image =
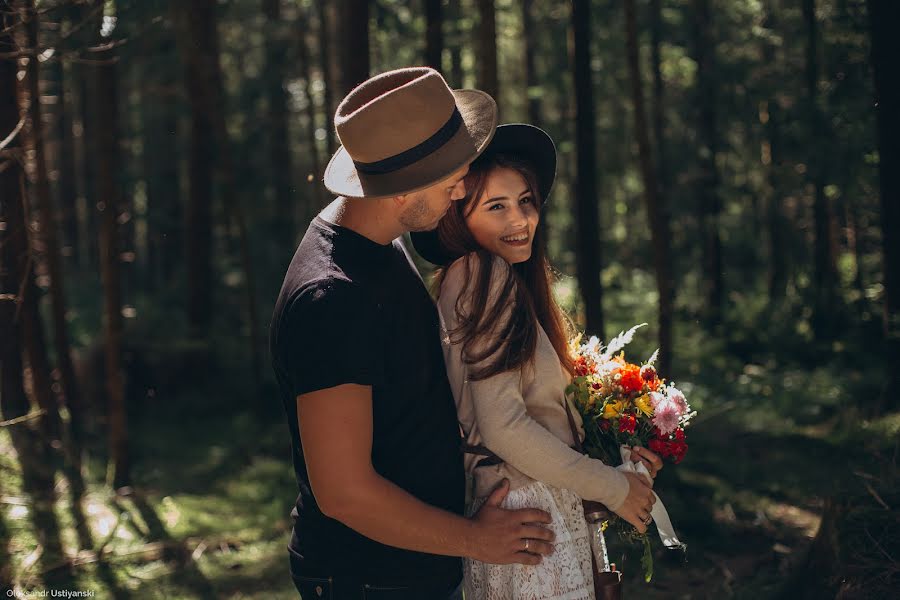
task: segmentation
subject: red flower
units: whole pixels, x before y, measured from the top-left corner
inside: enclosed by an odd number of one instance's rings
[[[669,442],[671,449],[671,455],[675,464],[680,463],[683,459],[688,449],[688,445],[686,443],[679,441]]]
[[[607,420],[601,420],[600,423],[600,429],[603,431],[608,431],[610,427],[610,422]]]
[[[651,365],[645,365],[640,368],[640,374],[643,379],[648,382],[655,380],[657,377],[657,373],[656,368]]]
[[[619,423],[619,432],[626,432],[630,434],[634,434],[636,425],[636,418],[631,415],[625,415],[620,418]]]
[[[685,434],[683,428],[679,428],[675,430],[674,435],[674,439],[677,441],[681,441],[682,443],[685,439]]]
[[[650,450],[655,453],[662,457],[667,456],[667,442],[656,438],[650,439],[648,445]]]
[[[640,373],[640,369],[637,365],[627,364],[618,370],[621,375],[619,383],[626,392],[639,392],[642,388],[644,383]]]

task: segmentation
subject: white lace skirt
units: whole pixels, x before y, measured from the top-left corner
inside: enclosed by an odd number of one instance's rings
[[[553,520],[549,526],[555,533],[555,550],[550,556],[544,556],[541,564],[534,566],[517,564],[507,565],[494,565],[468,559],[464,559],[464,587],[466,600],[594,600],[591,553],[588,532],[584,517],[581,499],[569,490],[555,488],[540,482],[534,482],[524,487],[511,491],[500,506],[507,509],[536,508],[547,511]],[[470,508],[470,514],[475,513],[484,500],[477,498]]]

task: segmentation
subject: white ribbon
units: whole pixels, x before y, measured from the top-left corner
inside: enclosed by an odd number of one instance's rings
[[[656,500],[650,513],[654,523],[655,523],[662,543],[668,548],[677,549],[682,549],[686,547],[677,537],[668,514],[660,498],[653,492]],[[630,472],[645,475],[652,483],[652,478],[646,466],[640,461],[636,463],[631,460],[631,449],[623,445],[619,447],[623,463],[617,469],[624,472]]]

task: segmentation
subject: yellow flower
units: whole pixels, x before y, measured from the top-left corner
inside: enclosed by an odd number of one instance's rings
[[[645,394],[640,396],[634,400],[634,405],[644,414],[648,416],[653,416],[653,408],[652,403],[648,394]]]
[[[615,402],[609,402],[604,406],[602,415],[604,419],[611,419],[616,417],[620,415],[624,408],[624,403],[621,401],[617,401]]]

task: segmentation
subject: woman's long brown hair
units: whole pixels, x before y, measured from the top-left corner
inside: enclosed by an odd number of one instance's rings
[[[493,255],[478,244],[468,228],[465,218],[471,212],[484,191],[491,172],[499,168],[511,168],[523,177],[538,210],[543,203],[532,166],[517,157],[496,155],[474,162],[464,180],[467,193],[464,199],[453,204],[438,226],[437,233],[442,244],[455,256],[465,256],[463,286],[455,306],[459,326],[448,333],[454,343],[462,343],[462,359],[468,366],[488,361],[468,374],[470,380],[482,380],[503,372],[522,368],[533,361],[537,345],[539,324],[543,328],[566,370],[573,372],[573,362],[567,344],[568,322],[552,294],[553,273],[546,257],[544,223],[542,218],[534,234],[531,257],[527,261],[512,265],[499,291],[490,294],[493,271]],[[435,280],[438,296],[446,274],[446,267],[437,271]],[[496,331],[496,323],[503,323],[501,331]]]

